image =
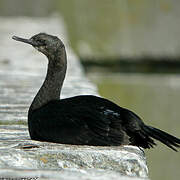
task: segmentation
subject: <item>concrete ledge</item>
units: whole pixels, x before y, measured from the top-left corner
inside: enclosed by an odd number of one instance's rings
[[[1,171],[1,169],[8,169],[15,172],[14,176],[18,171],[21,176],[21,170],[29,172],[29,170],[33,171],[38,172],[37,170],[53,170],[60,171],[66,174],[68,172],[78,179],[80,173],[82,177],[86,176],[90,174],[98,174],[104,177],[114,174],[118,177],[117,175],[121,176],[123,175],[135,177],[147,178],[148,170],[147,171],[146,161],[144,156],[144,152],[138,148],[134,146],[106,147],[83,146],[69,145],[57,144],[55,143],[41,142],[30,140],[29,137],[27,126],[19,125],[1,125],[0,128],[0,145],[1,143],[0,150],[0,175],[5,171]],[[61,172],[58,177],[63,177]],[[42,175],[44,171],[41,171]],[[36,176],[39,177],[37,173]]]

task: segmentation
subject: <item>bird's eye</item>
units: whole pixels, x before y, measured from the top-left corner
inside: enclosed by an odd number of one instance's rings
[[[45,46],[46,45],[45,40],[39,39],[35,42],[37,42],[38,46]]]

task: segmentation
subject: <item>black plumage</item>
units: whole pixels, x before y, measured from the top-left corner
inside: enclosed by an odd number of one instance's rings
[[[32,140],[45,141],[68,144],[103,146],[133,145],[145,148],[150,148],[156,145],[153,139],[159,140],[160,141],[172,149],[177,151],[176,147],[180,147],[180,139],[177,138],[161,130],[145,125],[141,119],[136,114],[129,110],[121,107],[106,99],[97,96],[87,95],[77,96],[65,99],[60,99],[60,94],[66,71],[67,64],[66,59],[66,54],[64,45],[60,39],[55,36],[49,35],[44,33],[40,33],[29,39],[25,39],[13,36],[13,39],[30,44],[48,57],[48,67],[46,79],[34,99],[29,109],[28,116],[28,122],[29,132]]]

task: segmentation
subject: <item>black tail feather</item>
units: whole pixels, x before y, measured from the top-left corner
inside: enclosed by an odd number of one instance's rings
[[[180,147],[180,139],[177,138],[163,131],[153,127],[144,125],[142,130],[146,135],[151,137],[155,139],[158,140],[166,145],[170,148],[174,150],[175,151],[177,151],[177,149],[175,149]],[[152,141],[148,142],[147,142],[149,146],[155,145],[151,142]],[[151,138],[149,139],[153,140]]]

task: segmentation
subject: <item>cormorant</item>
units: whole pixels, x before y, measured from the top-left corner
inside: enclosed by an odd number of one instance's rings
[[[109,146],[129,145],[133,145],[145,148],[150,148],[156,145],[153,138],[160,141],[175,151],[177,151],[176,147],[180,147],[180,139],[177,138],[163,131],[153,127],[145,125],[139,116],[127,109],[120,107],[109,100],[91,95],[82,95],[64,99],[60,99],[61,90],[65,76],[67,64],[65,47],[62,41],[58,37],[46,34],[47,33],[40,33],[28,39],[21,38],[13,35],[13,39],[19,41],[29,44],[48,57],[48,65],[47,74],[44,82],[34,99],[28,111],[28,126],[31,139],[35,140],[77,145]]]

